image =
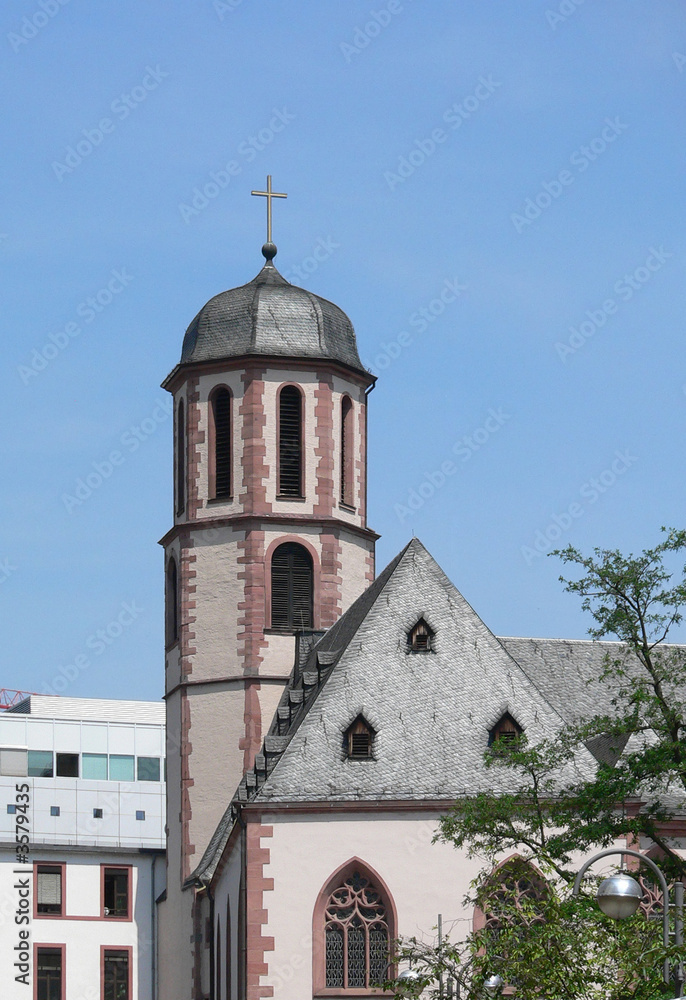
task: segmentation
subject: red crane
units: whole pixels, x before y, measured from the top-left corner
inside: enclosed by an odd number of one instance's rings
[[[17,705],[32,694],[36,694],[36,692],[19,691],[17,690],[1,688],[0,691],[0,710],[6,710]]]

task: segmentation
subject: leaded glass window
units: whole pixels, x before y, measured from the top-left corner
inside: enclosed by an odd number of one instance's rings
[[[381,983],[387,978],[389,943],[389,932],[386,906],[380,894],[369,879],[356,869],[330,895],[325,908],[326,978],[326,987],[344,989],[366,989]]]
[[[487,888],[485,900],[486,908],[485,928],[494,948],[502,931],[506,928],[513,928],[524,936],[532,925],[544,921],[543,904],[548,893],[546,882],[524,859],[516,857],[500,867],[495,873]]]

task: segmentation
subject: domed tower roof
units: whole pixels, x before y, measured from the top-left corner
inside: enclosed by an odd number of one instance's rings
[[[182,347],[181,365],[259,355],[332,360],[368,375],[359,357],[353,325],[344,312],[331,302],[288,282],[268,260],[256,278],[246,284],[216,295],[199,312],[187,329]]]

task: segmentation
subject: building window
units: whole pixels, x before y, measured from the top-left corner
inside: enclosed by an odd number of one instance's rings
[[[130,977],[130,950],[104,948],[103,953],[103,1000],[130,1000],[131,996]]]
[[[37,946],[35,950],[35,964],[36,1000],[65,1000],[63,987],[64,979],[64,960],[63,947],[47,947]]]
[[[354,506],[353,486],[354,452],[353,445],[353,411],[351,398],[345,395],[341,401],[341,438],[340,461],[340,490],[341,502],[347,506]]]
[[[129,919],[130,899],[130,868],[114,867],[103,867],[103,916],[114,919]]]
[[[112,780],[129,782],[134,780],[134,755],[109,755],[109,779]]]
[[[52,778],[54,773],[53,768],[53,755],[52,751],[44,751],[28,750],[28,776],[37,777],[47,777]]]
[[[271,563],[271,628],[287,630],[298,630],[311,629],[313,625],[313,571],[312,560],[307,550],[299,544],[289,542],[278,546],[273,553]]]
[[[40,915],[63,916],[63,875],[62,866],[38,864],[36,868],[36,913]]]
[[[97,808],[93,808],[93,818],[98,819],[102,819],[103,817],[103,809],[101,808],[95,807]]]
[[[220,387],[214,390],[210,398],[209,429],[209,472],[208,479],[210,499],[231,500],[232,493],[232,394],[226,387]]]
[[[302,432],[302,394],[296,386],[284,386],[279,392],[279,413],[278,456],[279,460],[278,483],[279,497],[299,497],[303,496],[302,471],[303,437]]]
[[[144,821],[146,815],[144,810],[136,810],[136,820],[139,821]]]
[[[82,776],[84,779],[97,780],[107,780],[108,773],[107,760],[107,754],[84,753],[82,756]]]
[[[217,921],[215,939],[215,995],[217,1000],[221,1000],[223,994],[222,987],[222,949],[221,926],[221,921],[218,916]]]
[[[22,777],[27,776],[27,751],[24,749],[14,749],[6,748],[0,750],[0,774],[7,776],[13,776]]]
[[[486,942],[490,951],[506,960],[506,955],[502,955],[504,941],[502,933],[506,928],[521,928],[523,934],[533,924],[542,922],[544,906],[549,890],[544,879],[528,862],[516,855],[497,868],[483,890],[479,902]]]
[[[232,953],[231,910],[230,899],[227,899],[226,922],[226,950],[225,954],[226,982],[226,1000],[232,1000]]]
[[[185,494],[186,490],[185,477],[186,473],[185,466],[185,457],[186,441],[184,407],[183,398],[179,402],[177,410],[176,433],[176,515],[182,515],[185,509]]]
[[[61,777],[79,778],[79,755],[76,753],[58,753],[56,755],[56,776]]]
[[[408,634],[408,648],[409,652],[422,653],[432,652],[433,642],[435,634],[422,617],[419,620]]]
[[[324,921],[325,966],[324,985],[326,989],[339,989],[343,991],[366,990],[388,979],[388,963],[390,934],[386,903],[372,881],[360,869],[354,869],[330,894],[325,906]]]
[[[137,779],[140,781],[149,781],[160,782],[160,759],[157,757],[137,757]]]
[[[7,813],[12,815],[16,814],[16,805],[14,804],[8,804],[7,807]]]
[[[60,807],[58,806],[54,806],[54,805],[50,807],[50,816],[53,817],[59,817],[60,815]]]
[[[522,728],[510,714],[506,712],[489,732],[489,736],[488,745],[503,747],[514,744],[519,738],[523,732]]]
[[[171,557],[167,566],[166,581],[166,641],[168,647],[179,640],[179,603],[178,580],[177,564],[175,558]]]
[[[348,759],[363,760],[367,760],[372,759],[373,743],[375,732],[362,716],[358,716],[354,723],[350,726],[345,735],[345,746]]]

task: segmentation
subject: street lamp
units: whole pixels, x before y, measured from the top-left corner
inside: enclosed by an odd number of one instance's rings
[[[486,979],[484,983],[484,987],[488,992],[489,994],[493,995],[499,991],[503,985],[503,980],[501,976],[497,974],[493,974]]]
[[[634,914],[638,908],[644,893],[637,881],[627,874],[619,874],[605,879],[600,884],[596,897],[600,909],[607,915],[615,919],[624,919]],[[649,867],[657,878],[662,892],[663,942],[665,949],[669,948],[670,942],[669,911],[669,889],[664,875],[651,859],[637,851],[629,849],[609,849],[595,855],[586,861],[576,876],[573,888],[573,896],[578,896],[583,876],[589,867],[597,861],[605,857],[616,855],[633,857]],[[675,915],[674,941],[677,946],[683,945],[683,913],[684,891],[683,883],[679,881],[674,884]],[[676,970],[676,990],[675,997],[681,997],[684,979],[683,966],[679,961]],[[671,979],[669,958],[664,959],[664,982],[669,985]]]

